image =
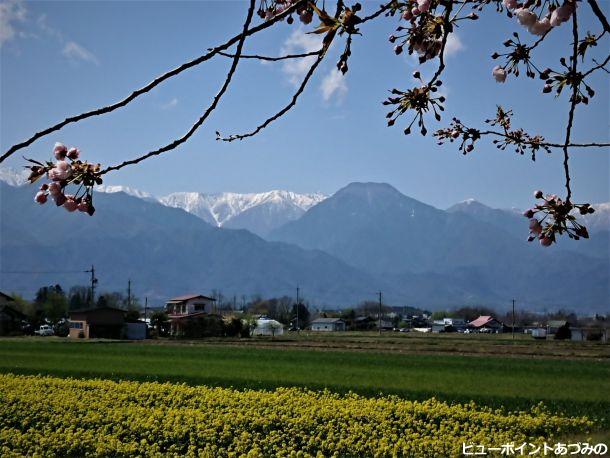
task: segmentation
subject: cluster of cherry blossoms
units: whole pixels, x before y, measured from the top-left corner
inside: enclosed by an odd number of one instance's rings
[[[296,9],[296,13],[302,23],[306,25],[311,23],[313,19],[313,9],[308,3],[301,0],[275,0],[273,1],[261,0],[257,13],[261,19],[270,20],[275,16],[283,12],[295,4],[300,3]],[[287,19],[287,24],[292,24],[294,20],[291,13]]]
[[[535,198],[544,201],[540,204],[537,204],[523,213],[524,216],[529,219],[529,226],[530,234],[528,238],[530,242],[538,239],[541,245],[547,247],[556,241],[556,234],[562,235],[565,232],[570,239],[578,240],[581,238],[589,238],[587,229],[577,221],[573,213],[576,211],[582,215],[594,213],[595,210],[588,204],[573,204],[568,200],[564,200],[553,194],[544,195],[542,191],[539,190],[534,193]]]
[[[503,5],[507,8],[509,16],[515,16],[520,24],[526,28],[533,35],[544,37],[553,27],[557,27],[570,19],[576,8],[576,0],[565,0],[561,5],[555,0],[550,0],[546,16],[542,17],[543,10],[538,15],[534,9],[540,6],[540,2],[530,0],[523,2],[516,0],[503,0]],[[511,52],[504,54],[495,53],[492,57],[495,59],[501,56],[508,56],[508,63],[502,66],[498,65],[493,68],[492,75],[497,82],[504,83],[509,72],[519,76],[518,66],[520,62],[525,63],[527,76],[534,78],[535,74],[529,58],[529,53],[536,45],[528,47],[518,40],[518,33],[512,34],[517,40],[509,40],[503,45],[513,48]]]
[[[396,33],[389,36],[389,41],[395,44],[394,51],[397,55],[401,54],[406,46],[409,54],[417,53],[421,64],[438,56],[442,50],[443,39],[450,31],[445,29],[452,26],[443,15],[435,15],[435,10],[438,5],[437,0],[409,0],[405,2],[395,2],[389,14],[399,13],[402,20],[408,21],[409,26],[397,26]],[[461,19],[479,19],[474,12]]]
[[[73,147],[69,149],[61,143],[56,143],[53,151],[56,162],[50,161],[44,163],[31,159],[27,160],[35,165],[26,167],[31,171],[28,180],[31,184],[46,175],[50,182],[42,184],[34,199],[38,204],[45,204],[50,196],[57,206],[61,206],[70,212],[78,211],[93,215],[95,211],[92,202],[92,189],[95,184],[102,184],[102,180],[99,174],[101,164],[91,164],[79,160],[80,152],[78,148]],[[66,194],[66,187],[71,184],[80,186],[74,194]]]

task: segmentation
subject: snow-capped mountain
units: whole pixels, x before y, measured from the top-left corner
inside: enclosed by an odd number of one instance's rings
[[[140,198],[144,199],[157,201],[158,199],[151,194],[150,193],[133,188],[125,186],[115,185],[100,185],[95,187],[95,190],[99,192],[109,193],[113,193],[122,192],[131,196]]]
[[[290,221],[296,220],[310,208],[325,199],[325,195],[319,193],[303,194],[280,190],[274,190],[270,192],[242,194],[228,192],[216,194],[208,194],[192,192],[179,192],[162,197],[158,200],[165,205],[182,209],[199,217],[210,224],[220,227],[239,229],[246,229],[259,235],[264,236],[274,229]]]
[[[12,186],[21,186],[27,183],[27,178],[29,175],[29,171],[25,169],[21,169],[21,170],[10,167],[0,167],[0,180]]]

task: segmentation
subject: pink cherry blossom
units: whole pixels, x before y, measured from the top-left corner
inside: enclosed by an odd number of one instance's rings
[[[531,232],[539,234],[542,232],[542,227],[540,223],[537,219],[533,218],[529,220],[529,228]]]
[[[67,153],[67,157],[73,160],[79,159],[78,158],[80,154],[80,150],[77,148],[73,147],[69,149]]]
[[[417,2],[418,6],[419,7],[417,7],[420,12],[425,12],[429,11],[430,7],[430,0],[418,0]]]
[[[302,23],[306,25],[312,22],[313,17],[313,13],[310,11],[309,11],[306,10],[301,13],[300,13],[299,17]]]
[[[541,190],[537,190],[536,192],[535,190],[534,197],[538,199],[539,199],[543,197],[543,191]]]
[[[83,201],[84,202],[79,203],[77,209],[81,212],[88,212],[89,208],[89,206],[87,202]]]
[[[414,15],[412,16],[416,16],[420,14],[420,12],[419,8],[415,7],[413,9],[412,7],[411,13]]]
[[[413,18],[413,15],[411,11],[409,10],[405,10],[402,14],[402,18],[406,20],[409,20]]]
[[[63,160],[65,157],[67,152],[67,148],[64,144],[57,142],[54,146],[54,150],[53,150],[55,158],[59,160]]]
[[[528,31],[533,34],[538,36],[542,36],[552,28],[550,21],[548,18],[544,18],[544,19],[540,21],[536,21],[532,26],[528,27]]]
[[[515,14],[518,20],[523,26],[528,27],[532,26],[537,20],[536,14],[527,8],[520,8],[515,10]]]
[[[48,195],[44,192],[43,191],[39,191],[36,195],[35,198],[35,202],[40,203],[38,204],[43,204],[47,202]]]
[[[492,72],[493,77],[495,78],[496,82],[503,83],[504,83],[506,79],[507,73],[505,69],[499,66],[495,66]]]

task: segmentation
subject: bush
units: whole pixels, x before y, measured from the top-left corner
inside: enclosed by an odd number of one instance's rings
[[[556,332],[554,336],[554,339],[559,340],[567,340],[571,339],[572,335],[572,333],[569,327],[569,326],[568,322],[566,324],[559,327]]]
[[[70,327],[69,329],[69,324],[66,322],[65,322],[57,324],[54,328],[54,332],[56,336],[62,337],[66,337],[69,335]]]
[[[227,323],[226,321],[224,324],[224,335],[227,337],[234,337],[241,336],[244,328],[245,327],[241,319],[237,318],[233,318]]]

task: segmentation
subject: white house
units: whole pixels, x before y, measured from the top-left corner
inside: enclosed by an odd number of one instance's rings
[[[342,319],[338,318],[319,318],[312,321],[311,326],[311,331],[345,331],[346,327],[346,323]]]
[[[166,303],[166,311],[170,316],[175,315],[187,315],[200,312],[211,313],[213,310],[213,305],[216,299],[201,295],[191,294],[176,297],[168,300]]]

